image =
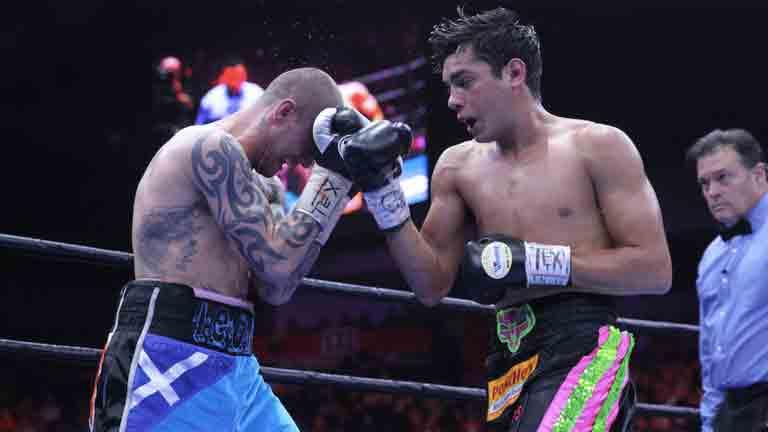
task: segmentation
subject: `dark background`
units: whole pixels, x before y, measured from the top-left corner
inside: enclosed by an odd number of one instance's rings
[[[188,89],[197,100],[215,75],[216,60],[235,53],[245,59],[252,79],[263,86],[287,68],[309,65],[325,68],[340,82],[428,55],[426,35],[442,16],[455,16],[455,2],[422,3],[417,1],[355,2],[347,0],[304,1],[161,2],[116,2],[85,0],[74,2],[19,2],[0,16],[0,121],[2,125],[0,167],[0,232],[129,252],[132,201],[136,183],[159,144],[153,134],[152,90],[155,63],[165,55],[176,55],[194,67],[195,85]],[[694,170],[683,161],[686,147],[713,128],[745,127],[761,141],[768,140],[765,122],[767,10],[731,1],[721,7],[667,6],[662,2],[644,2],[642,7],[601,2],[565,7],[541,1],[464,2],[470,12],[502,5],[520,10],[525,21],[535,25],[543,43],[543,105],[553,113],[612,124],[624,130],[636,143],[661,204],[674,264],[673,290],[667,295],[621,298],[620,313],[627,317],[697,323],[696,263],[715,232],[696,186]],[[127,270],[68,261],[54,261],[0,248],[0,337],[88,347],[101,346],[110,327],[121,286],[133,275]],[[349,299],[311,293],[311,288],[300,288],[294,301],[280,308],[258,305],[258,338],[271,340],[280,322],[321,316],[311,331],[347,326],[375,331],[377,318],[409,335],[413,329],[428,329],[432,337],[428,371],[402,372],[394,363],[358,362],[384,368],[373,376],[478,386],[479,379],[462,380],[463,366],[481,362],[483,318],[417,307],[400,308],[392,303]],[[313,277],[394,288],[405,286],[368,214],[344,216],[312,272]],[[659,332],[641,333],[632,367],[643,402],[697,405],[696,342],[692,335],[662,337]],[[76,368],[51,361],[10,355],[0,357],[0,409],[10,406],[23,413],[24,395],[51,391],[81,422],[93,373],[92,364]],[[468,138],[446,106],[447,94],[440,80],[424,68],[408,79],[426,80],[426,89],[417,94],[426,108],[430,168],[444,148]],[[411,208],[416,223],[423,221],[427,203]],[[317,403],[288,403],[293,415]],[[682,383],[686,397],[672,396],[675,383]],[[290,368],[297,365],[274,363],[276,359],[264,355],[263,363]],[[368,372],[347,368],[339,373],[358,375]],[[41,405],[33,403],[26,409],[34,415]]]
[[[140,1],[131,5],[102,1],[82,1],[71,4],[24,3],[15,13],[2,17],[2,142],[0,232],[129,251],[132,198],[137,181],[158,144],[146,137],[151,118],[150,82],[154,62],[168,53],[192,59],[202,51],[212,55],[242,53],[262,85],[288,67],[311,65],[324,67],[341,81],[428,54],[425,36],[442,15],[454,15],[455,3],[442,1],[437,7],[397,0],[376,4],[331,0],[320,2],[262,1],[221,3],[165,2],[163,7]],[[639,297],[622,301],[623,310],[634,317],[696,322],[695,265],[701,253],[714,234],[691,170],[683,161],[686,147],[713,128],[744,127],[763,140],[768,139],[764,108],[766,99],[764,45],[768,35],[765,10],[745,7],[715,8],[620,7],[596,4],[580,7],[542,7],[540,2],[467,2],[470,12],[501,4],[517,8],[537,29],[542,40],[544,64],[543,87],[544,105],[553,113],[613,124],[626,131],[638,146],[662,206],[675,267],[673,293],[661,298]],[[112,318],[120,286],[131,276],[127,271],[65,262],[61,264],[0,250],[0,336],[88,346],[100,346]],[[403,286],[368,215],[345,217],[312,274],[316,276],[388,287]],[[430,166],[446,147],[467,138],[446,106],[446,94],[438,78],[425,72]],[[426,204],[413,208],[415,220],[421,222]]]

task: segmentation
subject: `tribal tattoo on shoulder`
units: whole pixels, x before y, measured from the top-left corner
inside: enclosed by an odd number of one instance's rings
[[[313,239],[319,228],[312,218],[302,214],[292,214],[277,222],[273,215],[263,187],[263,182],[256,178],[247,159],[232,136],[225,134],[214,145],[206,142],[211,136],[203,136],[194,144],[191,156],[195,181],[206,196],[211,208],[211,213],[224,230],[234,241],[242,254],[256,271],[264,271],[264,258],[277,261],[283,261],[289,259],[270,244],[267,236],[274,231],[285,244],[292,248],[300,248]]]

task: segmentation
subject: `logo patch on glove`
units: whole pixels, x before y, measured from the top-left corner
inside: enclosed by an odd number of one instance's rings
[[[406,204],[402,193],[398,190],[394,190],[384,195],[381,199],[381,204],[383,208],[390,212],[394,212],[406,206]]]
[[[509,272],[513,261],[511,249],[505,244],[501,242],[491,242],[482,249],[481,259],[482,267],[488,276],[494,279],[503,279]]]

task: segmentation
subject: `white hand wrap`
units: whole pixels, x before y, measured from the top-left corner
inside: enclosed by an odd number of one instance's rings
[[[385,230],[395,228],[401,225],[410,218],[410,210],[403,190],[398,179],[394,179],[382,188],[364,193],[364,198],[368,208],[374,217],[380,229]]]
[[[528,286],[535,285],[554,285],[565,286],[570,283],[571,265],[571,249],[569,246],[555,245],[549,245],[529,242],[525,242],[526,258],[526,271]]]
[[[307,182],[295,206],[295,210],[303,212],[309,215],[318,222],[321,230],[315,241],[325,244],[349,200],[348,194],[352,187],[352,182],[340,175],[323,167],[315,165]]]

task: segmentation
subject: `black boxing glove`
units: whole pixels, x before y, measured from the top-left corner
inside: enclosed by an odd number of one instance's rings
[[[373,215],[379,227],[384,230],[395,230],[410,219],[410,211],[398,177],[402,174],[402,155],[406,154],[412,142],[412,133],[410,127],[403,123],[394,123],[384,120],[370,124],[340,144],[342,156],[353,180],[362,189],[368,208]]]
[[[551,285],[566,286],[570,284],[571,264],[571,251],[569,246],[557,245],[548,245],[523,241],[499,234],[482,237],[479,241],[469,241],[466,245],[459,278],[459,282],[476,302],[484,304],[494,304],[503,299],[508,289],[521,289],[535,285]]]
[[[318,114],[313,123],[314,157],[316,162],[306,183],[294,207],[295,210],[310,215],[319,225],[321,230],[315,241],[321,244],[325,244],[351,197],[356,193],[354,185],[339,152],[339,145],[343,138],[355,132],[364,126],[369,122],[362,115],[349,108],[342,107],[338,108],[326,108]]]
[[[313,136],[315,144],[314,152],[314,159],[318,165],[338,173],[348,179],[352,178],[340,154],[339,144],[344,138],[358,131],[371,122],[354,109],[347,107],[327,108],[319,113],[313,122]]]
[[[392,178],[400,175],[402,171],[402,164],[397,159],[406,154],[412,142],[412,135],[411,128],[403,123],[381,120],[367,126],[356,134],[355,138],[341,144],[342,156],[353,179],[361,188],[363,192],[367,192],[382,188],[390,182]]]

